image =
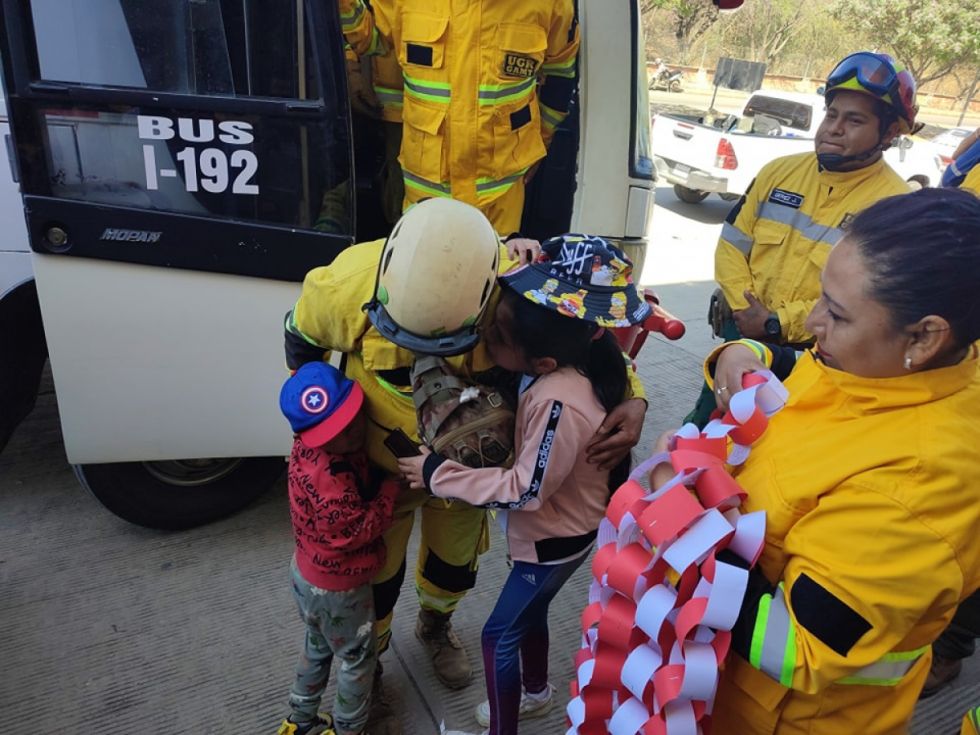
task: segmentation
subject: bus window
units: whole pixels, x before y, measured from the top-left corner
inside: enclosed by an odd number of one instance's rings
[[[31,0],[40,79],[96,86],[113,86],[183,94],[285,98],[306,100],[319,98],[315,75],[299,77],[296,73],[300,34],[295,14],[285,10],[281,0],[155,0],[151,4],[141,0]],[[283,53],[283,49],[293,49],[293,54]]]
[[[264,0],[30,0],[37,64],[33,76],[43,83],[99,90],[116,89],[130,104],[39,102],[34,113],[44,143],[25,147],[20,155],[32,157],[27,192],[64,199],[202,216],[208,215],[348,235],[353,231],[349,143],[346,127],[326,111],[336,106],[335,91],[323,101],[310,25],[301,4]],[[168,94],[212,109],[205,112],[161,108],[152,93]],[[296,114],[285,109],[292,101],[301,107]]]

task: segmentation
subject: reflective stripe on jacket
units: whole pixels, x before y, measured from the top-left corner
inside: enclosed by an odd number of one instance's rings
[[[401,70],[396,55],[390,51],[382,55],[372,56],[373,85],[375,93],[382,107],[382,119],[391,122],[402,123],[403,95],[403,80]]]
[[[947,626],[958,604],[980,586],[980,476],[976,471],[976,447],[980,445],[980,380],[976,347],[969,355],[957,365],[885,379],[865,379],[824,366],[809,351],[800,357],[786,383],[790,398],[735,476],[748,494],[742,512],[766,511],[766,545],[749,585],[757,591],[747,602],[733,632],[733,653],[722,676],[713,719],[733,734],[889,735],[905,733],[931,662],[930,645]]]
[[[451,14],[446,0],[373,0],[371,12],[358,0],[339,0],[344,35],[358,53],[380,53],[386,46],[395,52],[404,80],[402,164],[406,185],[429,195],[450,196],[472,204],[482,204],[500,196],[544,155],[555,127],[565,116],[573,85],[561,83],[573,77],[579,39],[572,0],[498,0],[472,3],[462,12]],[[538,99],[539,77],[563,94],[549,95],[547,106]]]
[[[972,709],[964,716],[960,735],[980,735],[980,706]]]
[[[848,221],[856,214],[879,199],[909,191],[908,185],[882,160],[859,170],[848,172],[819,171],[815,153],[804,153],[777,159],[765,165],[723,226],[715,256],[715,278],[732,308],[738,310],[749,306],[742,292],[750,289],[780,320],[783,342],[800,343],[813,339],[804,328],[805,319],[820,295],[820,274],[831,249],[843,235]]]

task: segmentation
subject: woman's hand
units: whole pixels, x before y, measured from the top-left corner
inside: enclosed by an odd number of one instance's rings
[[[722,411],[727,411],[733,393],[741,391],[743,378],[746,374],[767,369],[766,365],[760,361],[756,354],[748,347],[737,343],[733,343],[724,348],[718,355],[715,365],[714,378],[714,391],[717,404]]]
[[[423,468],[426,457],[432,452],[425,446],[419,446],[420,454],[416,456],[399,458],[398,461],[399,470],[405,478],[411,489],[426,489],[423,477]]]
[[[658,489],[671,479],[675,474],[673,467],[669,462],[662,462],[657,465],[651,470],[649,479],[651,489],[654,490]],[[654,455],[669,451],[670,443],[672,439],[677,432],[677,429],[670,429],[665,431],[660,435],[655,443],[652,454]]]
[[[517,261],[519,265],[525,265],[535,261],[541,253],[541,246],[539,241],[528,238],[513,238],[505,243],[510,259]]]
[[[598,466],[602,470],[611,470],[620,462],[639,441],[647,405],[645,399],[633,398],[625,401],[609,412],[587,447],[587,461]]]

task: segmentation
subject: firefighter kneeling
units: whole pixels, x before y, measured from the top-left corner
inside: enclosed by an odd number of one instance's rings
[[[475,208],[452,199],[431,199],[413,206],[394,227],[389,239],[357,244],[342,252],[330,265],[314,269],[306,276],[301,296],[285,320],[287,364],[292,370],[333,350],[342,353],[341,369],[363,387],[368,418],[367,453],[379,475],[398,472],[396,459],[383,442],[396,428],[418,441],[416,412],[412,397],[410,372],[417,354],[441,355],[457,375],[472,377],[493,367],[479,339],[478,324],[491,319],[497,296],[496,275],[515,265],[484,214]],[[416,632],[431,656],[437,677],[449,688],[463,688],[473,676],[466,654],[449,621],[459,601],[475,584],[479,555],[488,549],[489,537],[485,511],[460,502],[450,503],[406,487],[396,502],[394,523],[385,536],[387,560],[374,582],[380,650],[384,651],[390,638],[392,614],[406,570],[406,551],[416,508],[421,509],[421,533],[415,579],[420,606]],[[621,459],[638,440],[646,407],[641,387],[633,374],[630,397],[610,413],[590,449],[590,458],[604,466]],[[374,709],[385,708],[384,695],[376,688]]]

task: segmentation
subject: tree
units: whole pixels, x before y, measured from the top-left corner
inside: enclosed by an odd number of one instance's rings
[[[835,17],[891,53],[909,69],[919,85],[944,77],[957,67],[964,65],[975,67],[980,63],[980,14],[977,10],[976,0],[838,0],[833,10]]]
[[[718,8],[709,0],[641,0],[641,13],[647,13],[654,10],[668,11],[671,15],[671,23],[674,36],[677,42],[681,60],[686,62],[692,46],[718,20],[719,14]]]
[[[725,35],[730,38],[740,54],[749,60],[766,62],[770,67],[786,49],[788,44],[806,28],[808,3],[795,0],[751,0],[742,7],[740,12],[725,23]]]

